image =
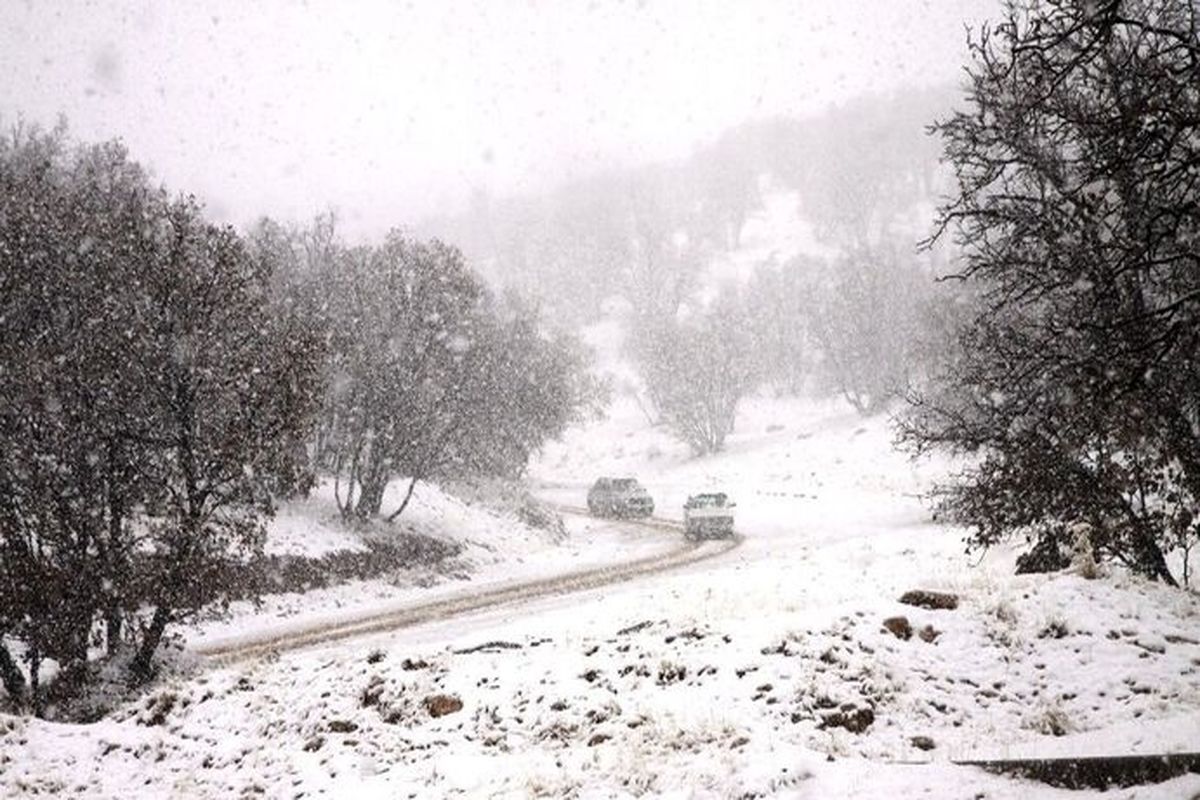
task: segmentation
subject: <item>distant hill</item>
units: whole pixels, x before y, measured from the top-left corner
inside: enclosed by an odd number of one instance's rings
[[[653,291],[677,294],[686,290],[686,281],[740,248],[747,220],[782,192],[793,194],[791,205],[822,246],[836,250],[889,241],[905,248],[927,233],[943,176],[937,163],[941,144],[925,132],[929,123],[949,113],[957,93],[951,86],[862,97],[809,117],[764,119],[741,124],[684,159],[603,172],[570,181],[547,193],[500,198],[479,194],[466,212],[427,220],[418,231],[458,245],[474,265],[496,285],[513,285],[533,294],[563,317],[585,322],[597,318],[606,299]],[[646,274],[661,274],[664,269],[679,276],[674,285],[648,287]]]

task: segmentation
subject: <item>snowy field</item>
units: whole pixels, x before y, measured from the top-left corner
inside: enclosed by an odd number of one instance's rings
[[[1200,600],[1117,572],[1092,581],[1068,574],[1012,577],[1012,552],[996,550],[980,560],[963,557],[961,532],[931,524],[917,495],[935,475],[936,465],[917,469],[891,449],[885,420],[864,421],[840,405],[758,398],[746,404],[726,454],[699,461],[645,422],[635,405],[620,399],[608,419],[547,449],[534,472],[548,499],[578,504],[596,474],[636,475],[648,486],[664,516],[676,516],[687,493],[720,488],[736,499],[744,544],[720,559],[632,583],[482,612],[395,634],[384,634],[176,678],[98,724],[73,727],[12,718],[0,720],[0,795],[236,797],[919,797],[1006,798],[1087,796],[948,764],[950,758],[1047,754],[1076,755],[1194,749],[1200,730]],[[282,624],[277,616],[338,613],[572,568],[586,562],[631,557],[674,545],[670,535],[572,519],[570,544],[558,545],[461,508],[454,524],[469,528],[471,581],[350,586],[275,606],[193,634],[194,641]],[[1107,794],[1120,797],[1185,798],[1200,794],[1200,775]],[[901,593],[916,588],[956,593],[958,609],[931,610],[900,604]],[[430,492],[414,510],[413,524],[447,518],[455,502]],[[913,635],[903,640],[881,626],[884,618],[905,616]],[[283,528],[303,540],[303,526],[283,516]],[[325,530],[320,547],[343,547]]]

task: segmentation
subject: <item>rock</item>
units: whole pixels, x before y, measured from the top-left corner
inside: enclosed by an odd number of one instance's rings
[[[427,696],[423,702],[424,706],[432,718],[437,718],[460,711],[463,707],[463,702],[456,696],[441,694]]]
[[[376,649],[369,653],[366,660],[368,664],[376,664],[382,661],[386,658],[386,654],[384,651]]]
[[[665,643],[670,644],[679,639],[702,640],[706,634],[700,632],[693,627],[675,634],[668,635],[664,639]]]
[[[360,704],[364,707],[369,707],[378,706],[383,693],[384,687],[381,679],[376,676],[364,689],[360,698]]]
[[[1165,654],[1166,650],[1165,644],[1148,640],[1134,639],[1131,643],[1135,646],[1145,651],[1158,655]]]
[[[1195,645],[1200,643],[1193,639],[1182,635],[1169,633],[1162,636],[1167,643],[1174,644],[1188,644]]]
[[[627,635],[647,629],[653,624],[649,619],[621,629],[617,633],[617,635]]]
[[[597,725],[608,720],[612,714],[611,709],[590,709],[585,715],[586,720],[593,725]]]
[[[518,643],[505,641],[490,641],[485,643],[462,649],[458,649],[453,651],[456,655],[462,655],[480,652],[492,652],[500,650],[510,650],[521,649],[522,645]]]
[[[601,733],[597,733],[590,738],[588,742],[588,746],[591,747],[601,744],[611,739],[610,734]]]
[[[149,726],[158,726],[163,724],[176,704],[178,698],[174,692],[166,691],[150,699],[147,703],[147,713],[138,720],[141,724]]]
[[[330,732],[337,733],[351,733],[358,730],[358,725],[352,721],[336,719],[338,720],[332,720],[328,723],[327,727]]]
[[[657,683],[660,685],[668,685],[685,679],[687,674],[687,669],[685,666],[664,660],[660,664],[657,676]]]
[[[922,735],[918,735],[910,738],[911,745],[916,748],[923,751],[929,751],[935,748],[936,745],[933,739],[927,736]]]
[[[402,670],[411,671],[429,668],[429,663],[421,659],[414,660],[406,657],[401,664]]]
[[[1065,621],[1060,619],[1055,619],[1048,622],[1044,628],[1038,634],[1038,638],[1044,638],[1061,639],[1067,637],[1070,633],[1069,629]]]
[[[922,590],[911,590],[902,595],[899,601],[903,604],[919,607],[931,610],[953,610],[958,607],[959,599],[955,594]]]
[[[926,625],[918,631],[918,635],[921,640],[928,643],[933,643],[942,633],[936,629],[931,625]]]
[[[762,655],[776,655],[791,656],[795,654],[788,649],[788,642],[786,639],[780,641],[779,645],[765,647],[760,650]]]
[[[323,736],[316,735],[309,739],[303,746],[303,750],[306,752],[315,752],[323,747],[325,740]]]
[[[903,616],[898,616],[885,619],[882,624],[884,628],[898,638],[906,641],[910,639],[912,635],[912,628],[907,618]]]
[[[840,710],[824,716],[818,728],[823,729],[834,727],[841,727],[852,733],[858,734],[864,732],[874,721],[874,712],[869,708],[854,708],[850,710]]]

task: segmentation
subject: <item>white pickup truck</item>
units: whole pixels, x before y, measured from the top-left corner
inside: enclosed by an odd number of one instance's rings
[[[685,535],[690,538],[732,537],[734,532],[734,519],[732,510],[736,504],[729,501],[725,493],[705,493],[689,497],[684,506],[684,519]]]

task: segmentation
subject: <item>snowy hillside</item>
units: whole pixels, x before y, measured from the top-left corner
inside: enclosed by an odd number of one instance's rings
[[[761,207],[751,213],[742,228],[739,248],[720,254],[709,266],[705,278],[711,288],[728,281],[743,283],[751,277],[755,270],[764,265],[779,266],[800,255],[829,260],[837,254],[837,249],[818,240],[811,222],[802,211],[799,192],[776,186],[768,174],[760,177]]]
[[[1195,597],[1118,573],[1092,581],[1068,574],[1012,577],[1010,553],[993,552],[977,564],[963,558],[959,532],[931,524],[915,494],[931,477],[891,451],[884,419],[862,420],[837,405],[761,399],[748,403],[726,453],[701,462],[646,425],[635,406],[621,401],[610,418],[548,450],[535,471],[550,498],[578,505],[589,479],[600,474],[637,475],[670,517],[690,491],[718,487],[734,496],[743,544],[725,557],[650,580],[484,612],[396,635],[381,635],[181,678],[96,726],[70,727],[10,718],[3,739],[7,762],[0,783],[10,791],[54,791],[89,785],[100,796],[118,796],[147,781],[157,794],[304,796],[614,796],[977,797],[1080,796],[946,764],[952,756],[1153,752],[1191,747],[1200,722],[1200,604]],[[1176,798],[1200,791],[1200,778],[1193,776],[1125,792],[1126,797]],[[955,610],[930,610],[897,602],[910,588],[955,593]],[[910,635],[903,639],[882,626],[885,619],[904,616]],[[590,522],[573,521],[572,533],[586,537]]]

